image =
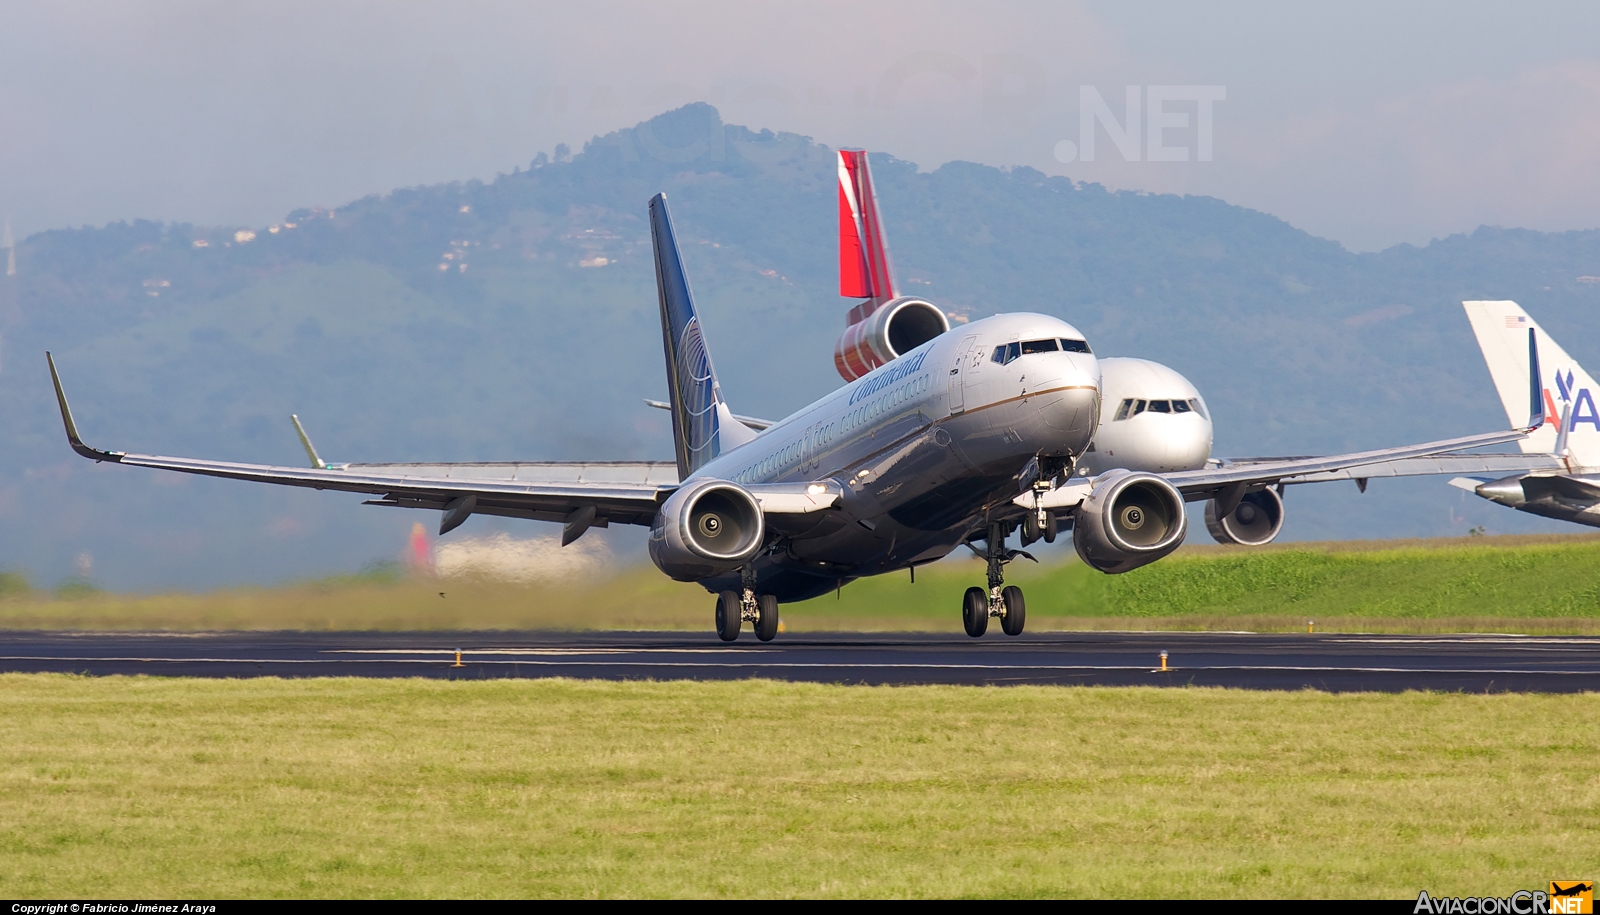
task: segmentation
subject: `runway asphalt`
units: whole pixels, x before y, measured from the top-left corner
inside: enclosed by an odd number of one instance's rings
[[[1102,632],[1046,632],[1011,638],[994,632],[977,641],[958,634],[783,634],[765,645],[746,632],[737,643],[722,643],[710,632],[323,632],[93,633],[0,631],[0,671],[204,677],[314,676],[413,677],[452,679],[567,677],[603,679],[714,680],[752,678],[855,684],[1027,684],[1201,686],[1342,691],[1397,691],[1401,690],[1571,692],[1600,690],[1600,638],[1491,635],[1397,636],[1392,635]],[[1161,671],[1160,652],[1168,652],[1167,671]]]

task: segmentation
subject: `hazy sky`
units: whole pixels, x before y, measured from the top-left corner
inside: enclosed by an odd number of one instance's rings
[[[1341,2],[1337,4],[1094,2],[487,3],[279,3],[126,3],[9,5],[0,32],[0,213],[22,235],[47,228],[137,217],[262,226],[298,206],[329,205],[402,186],[507,173],[562,141],[571,145],[695,99],[714,103],[732,123],[805,133],[828,145],[867,146],[934,168],[951,158],[1029,167],[1122,188],[1205,194],[1266,211],[1361,250],[1497,224],[1552,230],[1600,226],[1600,3]],[[1095,161],[1083,161],[1085,96],[1105,102],[1092,127]],[[1211,161],[1201,161],[1200,96],[1210,98]],[[1139,135],[1128,128],[1130,85]]]

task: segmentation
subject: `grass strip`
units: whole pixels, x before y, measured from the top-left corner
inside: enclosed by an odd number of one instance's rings
[[[1600,745],[1600,706],[1593,695],[1340,694],[1189,689],[861,687],[764,682],[688,683],[545,681],[220,680],[2,675],[0,687],[0,896],[27,897],[448,897],[801,896],[1392,897],[1507,893],[1600,871],[1600,780],[1592,766]]]
[[[1073,561],[1010,565],[1007,579],[1027,589],[1030,628],[1199,629],[1301,630],[1314,618],[1320,631],[1502,631],[1600,633],[1600,536],[1562,537],[1465,538],[1446,541],[1292,544],[1262,549],[1194,547],[1130,573],[1108,577]],[[480,580],[347,577],[277,588],[234,589],[203,594],[124,595],[84,592],[65,598],[26,592],[0,598],[0,628],[41,629],[702,629],[710,626],[713,598],[697,585],[672,582],[647,567],[627,569],[588,585],[571,582],[522,586]],[[959,630],[959,598],[965,587],[983,582],[982,563],[954,558],[919,570],[915,585],[905,572],[863,579],[832,595],[783,607],[786,626],[793,630]]]

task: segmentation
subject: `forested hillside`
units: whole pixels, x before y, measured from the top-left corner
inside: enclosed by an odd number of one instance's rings
[[[288,215],[275,226],[206,227],[142,222],[46,232],[18,242],[16,276],[0,277],[0,399],[8,433],[0,444],[0,563],[51,584],[87,561],[89,579],[120,587],[194,586],[314,575],[393,555],[418,514],[358,506],[355,497],[177,477],[85,462],[65,448],[42,354],[56,353],[84,435],[97,447],[287,463],[303,461],[287,415],[298,412],[328,460],[668,457],[672,448],[663,415],[640,402],[664,394],[645,200],[667,191],[720,375],[737,411],[779,417],[839,384],[830,357],[848,302],[836,296],[834,155],[806,138],[723,125],[713,109],[697,104],[496,179],[413,189]],[[1032,309],[1078,324],[1102,354],[1147,356],[1170,364],[1197,382],[1214,410],[1219,455],[1297,453],[1405,442],[1499,428],[1504,421],[1458,302],[1464,298],[1516,298],[1590,367],[1600,366],[1600,230],[1557,234],[1487,228],[1427,245],[1356,255],[1267,215],[1210,199],[1110,191],[1033,171],[951,163],[929,172],[875,150],[873,169],[901,283],[963,317]],[[1292,490],[1287,537],[1463,534],[1473,524],[1499,531],[1561,528],[1474,500],[1436,481]],[[537,524],[474,519],[465,529],[538,531]]]

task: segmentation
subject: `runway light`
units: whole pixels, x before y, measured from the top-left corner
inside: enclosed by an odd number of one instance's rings
[[[1164,672],[1168,670],[1168,652],[1164,650],[1160,653],[1161,669]]]
[[[458,647],[455,651],[455,662],[453,667],[458,668],[464,667],[462,660],[462,650]]]

